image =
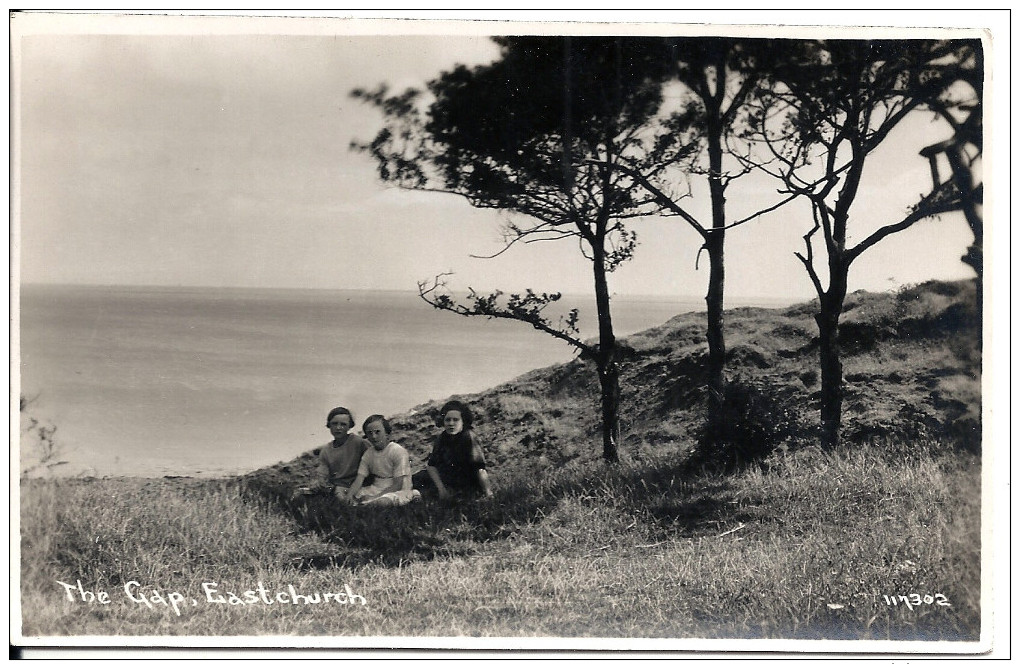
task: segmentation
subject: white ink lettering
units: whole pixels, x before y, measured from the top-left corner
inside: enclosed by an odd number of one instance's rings
[[[318,593],[314,593],[313,595],[305,595],[298,593],[292,584],[288,584],[288,588],[291,598],[291,603],[296,604],[302,603],[303,604],[316,604],[320,603],[321,599]]]
[[[217,583],[211,582],[205,582],[201,584],[206,596],[207,603],[227,603],[227,599],[221,596],[216,589]]]
[[[124,584],[124,590],[129,599],[136,603],[144,604],[150,608],[154,608],[144,594],[135,595],[133,592],[133,588],[142,585],[138,582],[134,581],[130,581]]]
[[[74,585],[68,584],[61,581],[56,581],[59,585],[63,586],[67,594],[67,599],[72,602],[76,601],[75,596],[72,590],[76,591],[81,601],[88,603],[97,602],[101,604],[110,604],[109,594],[104,591],[95,591],[85,590],[80,579]]]
[[[362,596],[354,593],[348,584],[344,584],[345,592],[346,590],[347,601],[352,604],[354,604],[356,599],[360,600],[360,604],[364,605],[367,603],[365,598]]]
[[[172,608],[178,617],[181,615],[180,608],[181,604],[185,601],[184,595],[180,593],[171,591],[168,595],[168,598],[170,602]]]

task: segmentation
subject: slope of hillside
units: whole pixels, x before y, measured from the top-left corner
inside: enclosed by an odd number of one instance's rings
[[[684,315],[626,340],[623,377],[625,434],[618,465],[601,462],[596,380],[590,367],[576,361],[541,369],[487,391],[462,397],[478,411],[495,494],[491,501],[423,501],[392,509],[350,509],[323,494],[291,499],[293,488],[308,483],[317,460],[312,452],[239,478],[134,480],[124,478],[27,480],[21,484],[21,592],[25,634],[411,636],[910,640],[910,652],[946,652],[943,641],[972,642],[953,652],[982,652],[982,631],[993,617],[981,605],[1003,585],[985,571],[980,454],[980,349],[972,283],[928,283],[893,294],[851,296],[843,329],[847,389],[844,445],[828,452],[816,447],[817,356],[810,303],[781,310],[740,309],[728,313],[730,366],[729,418],[703,446],[703,315]],[[311,592],[351,587],[370,604],[360,610],[261,602],[255,590],[230,605],[207,600],[210,581],[225,593],[257,588]],[[127,598],[102,604],[69,601],[54,579],[111,592],[131,582],[178,592],[181,610],[144,610]],[[396,434],[420,467],[436,433],[437,400],[394,418]],[[730,465],[716,451],[750,452],[761,462]]]
[[[841,330],[845,383],[843,444],[866,442],[907,445],[916,440],[976,450],[981,440],[981,326],[975,309],[975,282],[929,282],[892,293],[855,292],[848,297]],[[597,458],[601,451],[597,380],[593,368],[580,360],[540,369],[478,394],[456,395],[476,412],[476,430],[484,445],[494,480]],[[752,427],[768,426],[770,435],[793,447],[817,441],[818,354],[813,302],[782,309],[737,308],[726,312],[726,340],[733,417]],[[638,459],[647,454],[675,453],[679,462],[693,456],[703,424],[703,368],[707,352],[704,313],[679,314],[661,326],[622,339],[622,459]],[[421,468],[439,430],[434,421],[444,400],[435,400],[393,417],[394,439],[410,451],[413,471]],[[280,496],[309,481],[317,459],[311,450],[296,459],[251,473],[246,479]]]

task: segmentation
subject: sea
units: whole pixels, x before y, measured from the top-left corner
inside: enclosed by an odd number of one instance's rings
[[[21,428],[32,418],[54,428],[61,464],[46,472],[63,476],[230,476],[287,460],[331,440],[324,423],[328,410],[340,404],[353,409],[358,427],[369,414],[395,415],[434,400],[479,392],[537,368],[572,360],[570,345],[516,321],[464,317],[433,309],[414,292],[59,285],[21,285],[14,362],[19,371],[20,394],[30,399]],[[704,308],[701,298],[614,297],[614,327],[619,337],[662,324],[675,315]],[[582,337],[595,337],[597,329],[594,304],[580,303]],[[21,435],[22,463],[31,462],[32,432]],[[727,306],[788,304],[758,301]]]

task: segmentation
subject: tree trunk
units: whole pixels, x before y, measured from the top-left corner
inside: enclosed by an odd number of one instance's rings
[[[608,462],[616,462],[618,458],[618,443],[620,436],[619,409],[620,398],[619,369],[616,356],[617,350],[611,315],[610,302],[604,251],[599,249],[605,245],[601,238],[594,245],[594,282],[599,324],[599,342],[596,362],[600,382],[603,440],[603,458]]]
[[[966,163],[961,147],[948,149],[947,154],[955,181],[961,193],[962,207],[966,221],[975,239],[961,260],[976,272],[976,305],[978,320],[983,320],[983,202],[981,196],[977,194],[970,168]]]
[[[705,245],[709,255],[710,268],[708,288],[706,298],[707,320],[707,339],[709,350],[708,364],[709,418],[722,416],[725,387],[725,343],[723,323],[724,313],[724,283],[725,279],[724,250],[726,217],[725,210],[725,186],[722,179],[722,126],[718,116],[719,111],[717,106],[715,112],[710,115],[708,131],[709,182],[712,211],[712,231],[707,235]],[[723,79],[723,66],[719,67],[718,78]]]
[[[820,299],[819,313],[815,317],[819,332],[819,350],[821,389],[820,398],[820,411],[822,430],[822,447],[828,449],[835,447],[839,442],[843,396],[842,386],[843,380],[839,334],[838,328],[847,288],[847,274],[842,270],[836,270],[830,277],[830,289]]]
[[[721,414],[725,388],[725,344],[723,324],[724,296],[724,249],[722,232],[711,234],[707,242],[710,264],[708,291],[706,296],[707,314],[708,368],[709,416],[715,416]]]
[[[614,358],[610,359],[605,367],[600,366],[598,370],[601,392],[601,405],[603,424],[603,457],[606,462],[614,463],[618,461],[618,443],[620,436],[619,407],[620,401],[619,367]]]

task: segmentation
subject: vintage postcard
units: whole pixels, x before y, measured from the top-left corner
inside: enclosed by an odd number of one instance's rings
[[[509,653],[967,655],[1008,652],[1008,394],[1006,149],[982,139],[1008,122],[1001,11],[913,13],[682,12],[150,13],[11,11],[11,644],[20,656],[63,655],[80,648],[264,648],[366,656]]]

